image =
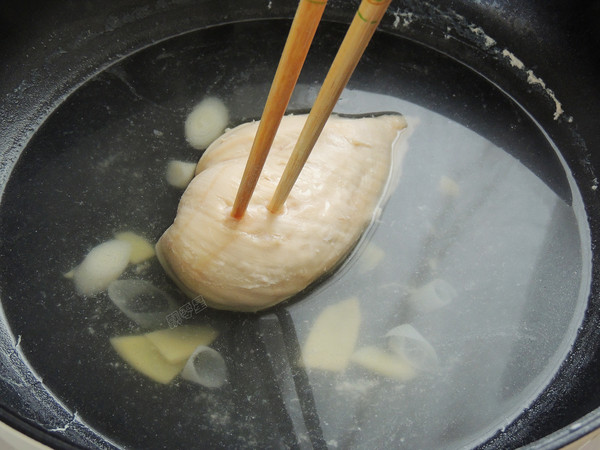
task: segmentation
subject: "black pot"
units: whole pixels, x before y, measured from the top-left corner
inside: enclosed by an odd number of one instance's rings
[[[0,329],[0,420],[56,448],[138,448],[283,446],[296,448],[333,446],[323,433],[309,379],[303,369],[290,365],[288,381],[298,396],[300,414],[290,414],[276,364],[268,356],[278,348],[291,362],[299,350],[296,328],[286,305],[259,315],[208,312],[209,320],[222,326],[222,336],[216,344],[233,370],[229,388],[213,398],[200,388],[180,383],[166,390],[129,374],[107,347],[107,337],[119,330],[133,332],[137,329],[106,304],[106,298],[79,299],[60,275],[94,243],[89,238],[126,224],[134,228],[140,215],[148,220],[147,234],[157,238],[172,219],[180,192],[167,192],[151,183],[141,184],[147,203],[139,202],[126,177],[97,177],[88,168],[116,171],[112,161],[101,159],[105,142],[133,149],[117,163],[120,168],[145,167],[156,176],[165,163],[153,138],[163,137],[178,158],[198,157],[184,142],[179,127],[193,101],[181,93],[227,91],[245,83],[249,88],[236,94],[237,121],[258,118],[295,8],[294,1],[122,0],[110,2],[21,0],[0,5],[0,119],[2,206],[0,284],[3,313]],[[600,1],[434,1],[394,0],[349,87],[370,89],[414,103],[437,112],[505,150],[536,175],[566,205],[580,208],[577,225],[569,214],[556,213],[546,244],[549,249],[532,274],[557,266],[556,277],[543,281],[549,292],[578,292],[580,285],[571,286],[573,261],[585,260],[577,279],[589,294],[579,303],[553,295],[526,304],[522,325],[534,328],[534,339],[566,347],[552,377],[511,415],[503,426],[493,426],[479,442],[455,436],[460,420],[440,432],[411,417],[418,432],[445,435],[449,446],[559,448],[600,427],[600,327],[597,240],[600,214],[596,174],[599,164]],[[309,86],[320,81],[359,2],[330,1],[300,81]],[[565,305],[572,313],[562,326],[576,333],[569,339],[544,333],[543,321],[559,321],[552,313]],[[538,375],[535,343],[530,353],[513,354],[509,363]],[[381,418],[382,427],[391,437],[372,446],[400,446],[403,442],[390,418]],[[469,379],[463,383],[465,403],[450,414],[473,407],[468,391],[486,380]],[[230,415],[217,420],[206,412],[216,397]],[[585,237],[564,237],[561,224],[571,221]],[[248,71],[229,77],[224,68],[233,58]],[[130,121],[122,133],[123,122],[144,110],[144,121]],[[406,316],[418,323],[418,313],[405,311]],[[530,379],[505,388],[522,389]],[[83,209],[89,200],[95,220]],[[153,217],[157,206],[166,217]],[[170,397],[187,398],[180,406]],[[467,324],[465,336],[477,328]],[[302,421],[306,440],[297,429]],[[190,398],[198,411],[188,410]]]

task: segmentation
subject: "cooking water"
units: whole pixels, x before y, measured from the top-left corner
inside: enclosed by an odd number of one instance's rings
[[[229,376],[227,385],[214,391],[179,380],[165,386],[150,381],[123,364],[109,345],[109,337],[140,332],[103,294],[85,299],[76,294],[70,281],[61,277],[92,247],[126,228],[156,240],[172,221],[181,191],[168,186],[164,174],[169,159],[197,160],[200,154],[185,143],[182,126],[189,109],[205,96],[220,97],[230,109],[231,126],[260,116],[281,48],[271,36],[285,36],[288,23],[272,21],[229,25],[180,36],[140,51],[98,74],[66,99],[29,143],[5,191],[2,208],[2,236],[16,235],[16,248],[1,247],[11,262],[14,275],[3,280],[4,308],[14,334],[21,336],[21,350],[48,387],[82,420],[116,444],[132,448],[183,448],[203,441],[208,446],[383,448],[459,448],[479,445],[514,420],[545,387],[569,351],[583,316],[589,284],[589,235],[578,191],[553,148],[529,116],[500,91],[466,67],[418,44],[388,35],[377,35],[335,109],[339,113],[400,112],[416,122],[399,182],[381,214],[338,271],[293,301],[257,315],[202,310],[189,323],[209,323],[221,333],[214,346],[226,360]],[[384,346],[387,331],[408,323],[430,343],[437,355],[438,364],[406,382],[394,381],[353,364],[340,374],[300,367],[295,362],[313,324],[325,307],[353,297],[358,299],[362,318],[357,346]],[[324,23],[288,110],[308,110],[315,96],[343,27]],[[148,280],[186,303],[155,262],[123,276]]]

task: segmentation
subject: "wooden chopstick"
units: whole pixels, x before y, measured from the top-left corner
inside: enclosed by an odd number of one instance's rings
[[[255,188],[277,130],[287,107],[315,33],[328,0],[300,0],[271,88],[267,99],[259,125],[233,206],[231,216],[238,219],[244,215]]]
[[[357,12],[347,32],[329,71],[325,79],[280,180],[268,208],[271,212],[276,213],[282,207],[299,175],[323,128],[343,90],[351,76],[389,5],[392,0],[362,0]]]

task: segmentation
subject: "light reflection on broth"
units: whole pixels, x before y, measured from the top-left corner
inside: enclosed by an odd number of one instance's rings
[[[376,107],[386,110],[398,110],[420,122],[411,136],[400,183],[367,241],[386,252],[374,270],[361,274],[360,264],[350,264],[311,297],[289,308],[300,342],[304,342],[311,324],[325,305],[356,295],[360,301],[363,317],[358,345],[385,345],[384,334],[395,326],[408,322],[421,332],[437,351],[442,365],[436,373],[421,373],[416,380],[402,384],[382,379],[355,368],[338,377],[309,370],[310,380],[326,440],[339,443],[340,447],[387,447],[397,438],[407,448],[437,448],[443,445],[459,445],[482,438],[491,428],[506,426],[550,378],[573,340],[573,311],[580,295],[580,280],[574,276],[557,286],[557,279],[565,280],[565,271],[583,272],[580,241],[573,249],[573,236],[579,236],[575,211],[518,160],[479,135],[446,118],[398,99],[359,91],[347,91],[341,113]],[[356,259],[365,247],[358,246]],[[433,281],[438,290],[427,288]],[[559,335],[563,342],[549,337]]]

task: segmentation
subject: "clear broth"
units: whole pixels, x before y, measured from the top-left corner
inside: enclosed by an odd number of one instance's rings
[[[48,388],[78,417],[110,441],[128,448],[185,448],[201,442],[207,447],[227,447],[454,448],[478,445],[514,420],[544,388],[568,353],[582,319],[589,289],[590,241],[581,200],[564,162],[532,118],[507,96],[461,63],[411,41],[378,33],[335,109],[340,113],[399,112],[420,121],[410,139],[399,183],[380,216],[339,271],[289,302],[259,315],[202,310],[189,323],[209,323],[221,333],[214,345],[226,359],[230,376],[227,386],[212,391],[178,379],[166,387],[154,383],[128,368],[110,348],[109,337],[141,332],[102,295],[81,299],[62,275],[78,263],[90,248],[122,230],[133,230],[155,241],[173,220],[181,191],[167,185],[164,174],[170,159],[196,161],[201,155],[186,144],[182,130],[186,115],[203,96],[218,96],[230,107],[231,126],[260,116],[289,24],[286,20],[231,24],[186,34],[141,50],[95,76],[67,98],[30,141],[12,175],[2,200],[0,235],[13,237],[1,242],[3,309],[25,356]],[[387,330],[409,322],[435,347],[441,362],[440,370],[404,383],[388,380],[353,366],[339,375],[297,367],[298,352],[317,316],[327,305],[358,296],[363,316],[358,346],[383,345]],[[303,111],[311,106],[345,27],[323,23],[289,108]],[[427,313],[410,306],[410,294],[436,278],[451,284],[458,294],[453,301]],[[187,302],[154,261],[136,272],[133,268],[123,278],[145,278],[183,302]],[[373,271],[362,270],[361,259],[370,244],[384,250],[384,258]],[[457,196],[439,190],[442,177],[453,179],[460,188]]]

